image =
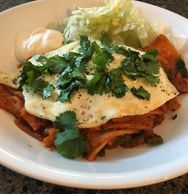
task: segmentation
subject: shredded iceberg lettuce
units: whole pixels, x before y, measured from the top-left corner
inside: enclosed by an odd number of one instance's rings
[[[133,5],[132,0],[105,0],[105,6],[101,7],[85,8],[79,8],[73,11],[70,17],[66,19],[66,26],[64,32],[63,31],[64,38],[67,42],[79,39],[80,35],[87,35],[91,38],[96,39],[100,36],[102,32],[107,32],[111,38],[111,39],[120,43],[126,44],[133,47],[138,48],[142,47],[143,48],[149,45],[154,39],[156,35],[149,23],[143,17],[138,9]]]

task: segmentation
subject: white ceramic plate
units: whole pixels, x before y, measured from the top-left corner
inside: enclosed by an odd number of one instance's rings
[[[111,189],[118,188],[125,188],[141,186],[151,184],[170,179],[188,172],[188,124],[187,120],[188,110],[188,97],[184,96],[182,102],[182,106],[178,113],[177,119],[173,121],[169,119],[155,130],[164,137],[165,142],[162,146],[151,148],[144,146],[129,150],[121,149],[110,151],[105,158],[92,162],[72,160],[65,159],[55,152],[50,151],[42,146],[40,142],[30,137],[15,126],[12,116],[0,110],[0,163],[5,166],[13,170],[28,176],[48,182],[68,186],[86,188]],[[68,9],[74,6],[93,6],[101,3],[103,1],[91,0],[71,0],[67,1],[57,0],[44,0],[30,3],[11,9],[0,14],[0,70],[9,71],[15,69],[16,65],[16,61],[14,55],[14,43],[15,35],[20,31],[24,29],[30,30],[40,26],[46,26],[49,22],[58,21],[63,21]],[[139,2],[134,2],[140,7],[144,14],[148,19],[155,18],[166,22],[172,26],[174,33],[188,38],[188,20],[178,15],[158,7]]]

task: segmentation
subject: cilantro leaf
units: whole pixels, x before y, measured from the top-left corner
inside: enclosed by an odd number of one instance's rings
[[[94,46],[90,41],[88,37],[84,35],[80,36],[80,46],[79,50],[81,54],[80,56],[76,58],[75,63],[78,67],[79,66],[84,63],[86,63],[91,59],[94,52],[94,47],[92,46]]]
[[[143,73],[147,75],[148,73],[148,75],[152,75],[153,73],[153,75],[159,73],[159,71],[160,67],[158,63],[153,62],[149,63],[150,62],[146,63],[141,63],[137,68],[138,71]]]
[[[56,128],[61,129],[59,130],[63,130],[65,128],[69,129],[77,127],[76,126],[76,114],[72,111],[67,111],[61,114],[57,117],[56,116],[56,121],[54,123]]]
[[[65,102],[70,101],[70,98],[73,93],[74,92],[78,90],[79,88],[79,81],[73,81],[75,82],[71,82],[69,86],[66,88],[62,90],[61,91],[59,97],[58,95],[58,100],[62,102]]]
[[[33,65],[30,61],[26,61],[23,63],[23,67],[21,73],[19,77],[20,77],[19,88],[20,89],[22,90],[22,86],[26,84],[29,85],[31,85],[33,82],[35,80],[43,74],[47,72],[47,67],[46,65],[38,66]]]
[[[146,59],[147,57],[151,59],[149,60],[154,60],[150,58],[153,57],[157,57],[159,53],[157,49],[152,49],[147,51],[146,51],[145,55]]]
[[[185,63],[181,58],[179,58],[176,63],[176,65],[178,69],[178,70],[182,76],[188,78],[188,72],[186,68]]]
[[[39,94],[41,93],[42,94],[43,93],[43,89],[47,87],[48,86],[48,82],[41,79],[36,79],[38,80],[34,80],[31,86],[32,86],[32,88],[34,91],[35,92]]]
[[[101,120],[107,119],[106,118],[106,116],[104,114],[101,118]]]
[[[31,63],[32,62],[27,61],[25,62],[24,62],[22,71],[20,77],[20,89],[22,89],[22,86],[25,85],[33,91],[33,92],[38,94],[42,96],[43,99],[49,98],[51,96],[51,92],[55,89],[54,88],[49,82],[45,81],[40,78],[43,74],[48,72],[48,68],[47,68],[46,64],[40,66],[36,66]]]
[[[63,113],[58,116],[55,123],[55,126],[61,130],[65,129],[64,130],[62,133],[62,131],[58,132],[58,133],[55,140],[55,145],[58,152],[62,155],[68,158],[73,159],[78,157],[84,154],[87,150],[87,143],[86,139],[84,135],[80,133],[79,129],[77,128],[76,121],[76,115],[74,112],[70,111],[67,111]]]
[[[29,70],[31,71],[26,72],[27,80],[28,85],[32,85],[33,81],[35,80],[36,76],[33,70]],[[23,75],[22,74],[22,76],[23,76]]]
[[[95,65],[96,70],[99,71],[104,71],[106,67],[107,63],[108,64],[114,59],[112,55],[108,50],[104,48],[100,48],[100,46],[96,44],[95,47],[95,55],[93,59],[92,60]]]
[[[94,65],[95,71],[92,79],[87,81],[86,89],[87,89],[89,94],[92,95],[97,94],[101,95],[104,93],[111,93],[115,96],[119,98],[124,96],[128,89],[124,81],[121,68],[117,68],[112,70],[109,72],[107,68],[107,66],[110,62],[114,60],[113,54],[113,50],[115,46],[109,38],[107,34],[103,33],[100,39],[101,43],[106,47],[101,47],[95,42],[92,43],[95,53],[94,57],[93,57],[92,61]]]
[[[102,95],[104,93],[109,93],[112,91],[108,90],[110,91],[106,92],[106,89],[108,81],[108,77],[106,73],[103,73],[103,74],[97,85],[94,87],[96,87],[95,92],[96,90],[97,94]]]
[[[119,98],[123,97],[128,90],[128,88],[124,82],[124,80],[122,76],[121,68],[117,68],[107,72],[96,72],[91,80],[88,81],[87,86],[88,93],[91,95],[97,94],[101,95],[104,93],[112,93],[115,97]]]
[[[64,58],[57,55],[55,56],[54,56],[48,59],[49,70],[51,73],[56,74],[60,73],[67,67],[68,61]]]
[[[114,51],[119,54],[126,56],[130,55],[129,54],[126,48],[122,46],[115,45],[114,47]]]
[[[112,94],[116,97],[119,98],[123,97],[128,90],[128,88],[126,84],[124,82],[124,78],[123,80],[122,75],[121,68],[117,68],[112,70],[108,73],[109,80],[107,86],[108,88],[110,84],[110,86]]]
[[[49,72],[55,74],[60,73],[64,70],[67,65],[68,61],[63,57],[56,55],[52,57],[48,58],[44,56],[40,55],[38,55],[36,59],[36,56],[35,59],[36,61],[42,63],[40,64],[46,65],[48,66]]]
[[[44,99],[49,98],[51,96],[51,92],[55,89],[54,88],[53,86],[49,84],[50,83],[41,79],[36,79],[38,80],[34,80],[32,84],[28,86],[34,91],[32,92],[34,92],[42,96],[43,98]]]
[[[144,74],[144,78],[152,87],[156,87],[160,82],[160,80],[159,76],[150,75],[146,75],[146,77]]]
[[[55,142],[56,150],[62,155],[67,158],[72,159],[78,158],[78,157],[83,155],[84,152],[85,154],[87,147],[87,143],[85,137],[81,135],[79,135],[74,131],[70,130],[66,130],[65,132],[58,133]]]
[[[134,80],[138,78],[142,78],[143,79],[153,87],[155,87],[159,84],[160,80],[160,78],[158,74],[160,70],[160,65],[156,57],[158,53],[156,50],[151,50],[146,52],[145,54],[141,55],[137,52],[133,51],[131,51],[128,49],[127,57],[122,61],[122,68],[124,72],[129,78]]]
[[[51,97],[52,93],[52,92],[54,89],[53,85],[49,84],[44,88],[43,89],[42,95],[44,99]]]
[[[80,46],[79,51],[84,53],[88,50],[91,45],[91,43],[89,39],[86,35],[81,35],[80,38]]]
[[[149,100],[150,98],[150,93],[141,86],[141,87],[138,88],[138,89],[134,87],[131,88],[131,91],[133,95],[141,99],[145,100]]]
[[[101,43],[106,46],[111,46],[112,42],[112,40],[111,40],[106,32],[102,32],[100,39]]]
[[[98,88],[98,84],[103,76],[104,74],[101,72],[97,72],[95,73],[93,78],[87,82],[87,87],[86,85],[87,90],[90,95],[94,95],[94,94],[98,93],[97,88]]]
[[[69,84],[70,80],[69,77],[70,76],[66,74],[64,75],[60,76],[62,75],[60,75],[55,85],[56,88],[65,88],[66,85]]]

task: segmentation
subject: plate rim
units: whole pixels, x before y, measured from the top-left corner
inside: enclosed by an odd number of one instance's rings
[[[48,165],[46,165],[35,162],[13,153],[14,152],[7,152],[0,147],[0,164],[6,167],[24,175],[36,179],[54,184],[67,186],[79,188],[92,189],[117,189],[130,188],[144,186],[154,184],[168,180],[184,174],[188,172],[188,155],[179,159],[171,161],[171,162],[157,167],[149,168],[149,170],[144,169],[144,170],[140,170],[140,175],[144,171],[145,175],[145,178],[141,177],[141,181],[135,181],[135,171],[128,173],[111,173],[104,176],[99,175],[99,173],[92,173],[92,179],[89,173],[84,173],[74,174],[74,171],[67,171],[63,169],[58,172],[55,168],[50,170],[49,171]],[[0,16],[4,14],[9,14],[9,12],[16,11],[17,9],[26,7],[31,5],[46,2],[50,0],[37,0],[39,1],[34,1],[18,5],[4,11],[0,12]],[[175,16],[184,21],[188,22],[188,19],[178,14],[158,6],[143,2],[135,1],[138,5],[152,6],[156,9],[161,9],[166,12]],[[153,169],[158,169],[158,173],[152,174]],[[35,167],[35,171],[30,171],[30,166]],[[54,176],[49,176],[51,172],[55,173],[56,177]],[[62,181],[62,176],[66,177],[66,179]],[[129,176],[129,180],[124,177]],[[27,165],[23,165],[26,161]],[[113,182],[111,181],[113,178]]]
[[[55,168],[49,170],[48,165],[42,164],[26,159],[22,161],[23,157],[17,157],[17,154],[5,151],[0,148],[0,155],[4,156],[0,161],[1,164],[6,167],[21,174],[35,179],[54,184],[62,186],[74,187],[78,188],[91,189],[118,189],[133,188],[143,186],[150,185],[166,181],[182,175],[188,172],[188,156],[182,159],[182,158],[173,161],[169,163],[145,170],[145,169],[134,172],[128,173],[110,173],[105,176],[98,173],[92,173],[92,178],[90,177],[91,173],[83,173],[75,174],[74,171],[67,170],[63,170],[59,171]],[[31,166],[35,167],[35,171],[30,171]],[[56,178],[48,175],[56,174]],[[142,173],[146,174],[144,179],[142,176]],[[67,178],[62,181],[63,176]],[[141,174],[138,177],[138,171]],[[155,170],[155,174],[151,173]],[[137,175],[137,179],[135,179],[135,175]],[[139,181],[141,177],[142,181]],[[87,184],[84,184],[86,180]],[[113,184],[108,185],[113,182]]]

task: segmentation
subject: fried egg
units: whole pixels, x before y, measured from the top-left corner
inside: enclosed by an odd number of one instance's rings
[[[166,74],[162,68],[160,68],[159,76],[160,78],[160,83],[156,87],[152,87],[141,79],[131,80],[126,77],[124,77],[125,82],[129,89],[133,87],[139,88],[141,86],[147,90],[151,94],[150,100],[143,100],[136,97],[129,90],[126,95],[121,98],[117,98],[110,94],[97,95],[99,94],[92,95],[88,94],[86,90],[81,89],[74,94],[71,98],[71,102],[64,102],[56,101],[53,97],[48,99],[42,99],[42,97],[34,93],[24,90],[23,91],[25,102],[25,108],[29,113],[38,117],[50,120],[55,121],[57,116],[66,111],[70,110],[75,112],[77,116],[78,123],[78,127],[83,128],[90,128],[99,126],[105,123],[109,120],[113,118],[117,118],[125,116],[142,115],[147,113],[159,107],[164,104],[171,99],[177,96],[179,93],[173,85],[168,79]],[[59,55],[61,56],[66,53],[75,50],[78,46],[78,42],[73,42],[49,53],[45,54],[46,57],[50,57],[55,55]],[[120,63],[123,57],[117,54],[115,54],[113,62],[108,66],[112,69],[117,67]],[[41,65],[33,59],[35,58],[31,58],[31,62],[36,65]],[[0,73],[0,82],[4,83],[2,79],[4,77]],[[54,76],[47,79],[53,82]],[[52,95],[58,95],[58,91],[54,91],[56,93]]]

